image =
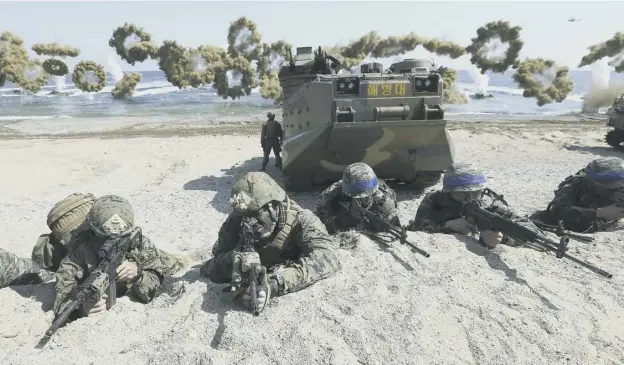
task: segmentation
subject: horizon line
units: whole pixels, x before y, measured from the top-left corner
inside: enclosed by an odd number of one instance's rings
[[[149,70],[123,70],[121,71],[125,73],[138,72],[153,72],[157,71],[164,72],[160,69],[151,69]],[[571,69],[568,71],[571,71],[592,72],[592,70],[591,69],[577,68],[575,69]],[[463,68],[459,68],[455,70],[462,71],[470,71],[467,69]],[[510,68],[509,70],[505,71],[506,72],[511,71],[514,69]],[[618,73],[615,71],[610,71],[610,73]],[[109,72],[107,71],[107,73],[111,73]]]

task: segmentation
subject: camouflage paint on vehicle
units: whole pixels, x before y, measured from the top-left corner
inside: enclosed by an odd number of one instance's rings
[[[609,108],[606,114],[609,118],[606,126],[614,127],[614,130],[610,131],[606,134],[606,142],[613,147],[618,148],[624,148],[623,144],[624,142],[624,93],[620,97],[615,99],[613,104],[611,108]]]
[[[357,74],[335,74],[340,65],[338,60],[323,53],[320,48],[312,54],[312,47],[299,47],[294,59],[282,66],[279,75],[284,97],[282,108],[284,133],[283,152],[283,173],[288,191],[300,191],[310,189],[312,184],[319,185],[329,184],[341,179],[344,169],[352,163],[363,162],[372,167],[379,178],[409,183],[418,188],[436,184],[443,170],[453,163],[453,147],[447,131],[442,104],[442,77],[433,70],[431,60],[407,59],[393,65],[384,72],[380,63],[363,64]]]

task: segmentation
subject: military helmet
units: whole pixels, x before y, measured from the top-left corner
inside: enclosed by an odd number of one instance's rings
[[[127,200],[117,195],[107,195],[99,198],[94,202],[92,207],[87,216],[86,220],[93,231],[98,235],[108,237],[120,234],[134,227],[134,215],[133,208]]]
[[[274,113],[270,111],[267,114],[267,118],[271,119],[275,118],[275,113]]]
[[[96,198],[93,194],[73,193],[55,204],[49,212],[47,216],[47,224],[53,235],[59,242],[67,243],[72,232],[83,223]]]
[[[231,196],[229,203],[236,213],[244,215],[248,215],[258,210],[271,201],[284,201],[286,198],[286,192],[267,174],[263,172],[249,172],[242,177],[233,187],[231,191]]]
[[[447,192],[467,192],[478,191],[484,189],[487,182],[487,178],[483,172],[477,169],[474,165],[465,163],[451,165],[444,174],[442,191]]]
[[[342,181],[342,190],[344,194],[352,198],[362,198],[370,196],[376,192],[378,188],[378,180],[376,174],[370,166],[361,162],[350,164],[344,171]]]
[[[606,158],[599,158],[589,163],[585,170],[587,177],[598,184],[616,187],[624,187],[624,162],[622,159],[615,157],[608,157]]]

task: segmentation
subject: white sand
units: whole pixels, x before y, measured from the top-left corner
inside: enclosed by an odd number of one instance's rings
[[[199,278],[197,266],[166,280],[162,294],[146,306],[121,297],[111,311],[99,316],[78,320],[61,329],[42,353],[32,350],[52,321],[53,284],[0,289],[0,364],[254,364],[624,364],[624,313],[622,232],[596,234],[597,244],[573,243],[570,252],[615,274],[608,280],[564,260],[525,248],[499,247],[491,254],[472,239],[412,232],[411,238],[432,255],[428,260],[397,244],[390,250],[414,268],[411,272],[376,244],[364,238],[356,249],[338,251],[343,267],[338,274],[300,292],[277,298],[258,318],[235,308],[218,295],[221,287]],[[192,253],[195,265],[210,257],[210,250],[228,210],[229,190],[240,173],[260,168],[259,154],[258,136],[207,136],[183,138],[4,140],[0,143],[0,219],[4,225],[1,247],[28,258],[38,235],[47,231],[45,217],[53,203],[73,192],[91,192],[97,195],[116,194],[127,197],[134,206],[137,222],[156,244],[167,251]],[[515,127],[474,126],[464,129],[453,125],[452,135],[458,156],[487,168],[491,186],[523,214],[546,206],[560,180],[601,155],[619,155],[602,141],[606,129],[600,125],[568,125],[526,124]],[[421,198],[410,192],[399,192],[403,223],[412,218]],[[292,197],[304,206],[314,209],[315,194],[297,194]],[[271,161],[270,172],[277,177]]]

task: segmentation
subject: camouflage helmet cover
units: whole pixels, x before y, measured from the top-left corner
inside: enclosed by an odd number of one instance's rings
[[[231,196],[229,203],[235,212],[242,215],[248,215],[258,210],[271,201],[284,201],[286,198],[286,192],[267,174],[263,172],[249,172],[242,177],[233,187],[231,191]]]
[[[474,165],[465,163],[455,164],[450,166],[444,174],[442,191],[447,192],[469,192],[482,190],[486,187],[487,179],[484,173],[476,168]]]
[[[56,203],[49,212],[47,216],[47,224],[55,238],[60,242],[67,242],[71,233],[83,223],[96,198],[93,194],[74,193]]]
[[[608,157],[606,158],[599,158],[589,163],[585,170],[587,177],[593,181],[602,185],[613,187],[624,187],[624,160],[616,157]]]
[[[352,198],[362,198],[370,196],[376,192],[378,188],[378,180],[376,174],[370,166],[362,162],[350,164],[345,170],[342,179],[342,190],[344,194]]]
[[[270,111],[267,114],[267,118],[271,119],[275,118],[275,113],[274,113]]]
[[[134,215],[133,208],[127,200],[117,195],[107,195],[99,198],[94,202],[92,207],[87,216],[86,220],[90,228],[99,235],[108,237],[120,234],[134,227]]]

